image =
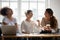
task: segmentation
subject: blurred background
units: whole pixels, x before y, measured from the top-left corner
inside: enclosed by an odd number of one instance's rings
[[[14,12],[13,17],[15,17],[17,19],[17,23],[20,24],[21,24],[22,21],[25,20],[25,13],[28,9],[32,10],[34,15],[33,16],[32,20],[37,20],[37,19],[41,20],[42,18],[43,16],[44,18],[44,13],[46,8],[51,8],[54,12],[54,14],[58,21],[58,26],[60,29],[60,0],[0,0],[0,9],[4,7],[10,7],[13,11]],[[3,17],[4,16],[0,15],[0,22],[2,22]]]

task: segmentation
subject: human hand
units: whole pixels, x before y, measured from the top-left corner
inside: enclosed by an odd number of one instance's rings
[[[44,30],[49,31],[51,31],[51,28],[46,26],[44,26]]]
[[[37,20],[38,24],[39,27],[40,25],[40,20]]]

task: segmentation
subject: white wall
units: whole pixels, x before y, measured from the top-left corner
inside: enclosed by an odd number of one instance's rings
[[[54,15],[55,15],[58,21],[58,26],[60,29],[60,0],[50,0],[50,6],[53,10],[54,11]]]

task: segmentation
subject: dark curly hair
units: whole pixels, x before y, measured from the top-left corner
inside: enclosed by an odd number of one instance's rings
[[[7,7],[5,7],[1,9],[1,15],[6,16],[8,14],[6,14],[8,10],[11,10],[12,12],[12,9]]]

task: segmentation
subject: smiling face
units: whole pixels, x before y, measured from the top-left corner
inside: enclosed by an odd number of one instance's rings
[[[11,9],[8,9],[6,13],[8,17],[11,17],[13,13]]]
[[[31,19],[33,15],[33,13],[32,12],[28,12],[30,13],[26,14],[27,19]]]
[[[51,16],[50,15],[47,11],[45,11],[45,15],[44,13],[46,19],[50,19]]]

